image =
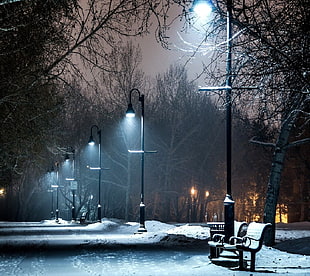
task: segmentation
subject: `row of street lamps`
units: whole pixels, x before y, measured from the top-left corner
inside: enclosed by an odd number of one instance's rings
[[[126,113],[126,117],[129,118],[135,117],[135,112],[133,108],[132,101],[132,94],[136,92],[139,98],[138,99],[141,104],[141,123],[140,134],[141,148],[138,150],[128,150],[129,153],[136,153],[141,154],[141,180],[140,201],[139,208],[140,214],[139,218],[140,226],[137,233],[147,232],[145,225],[145,214],[144,191],[144,153],[156,153],[156,151],[145,151],[144,132],[144,95],[137,89],[135,88],[129,91],[129,102],[128,107]],[[93,168],[88,166],[89,169],[96,169],[99,171],[98,184],[98,208],[97,221],[101,222],[102,217],[101,194],[101,171],[103,170],[102,166],[101,149],[100,150],[101,144],[101,131],[97,125],[93,125],[91,128],[91,132],[88,144],[93,146],[95,143],[93,136],[93,128],[96,128],[99,139],[98,147],[99,155],[99,168]]]
[[[71,215],[72,221],[76,221],[76,214],[75,197],[75,193],[77,189],[77,182],[75,178],[75,151],[72,147],[68,147],[66,150],[62,150],[65,152],[64,157],[65,164],[68,164],[70,160],[70,155],[72,155],[72,174],[70,177],[66,177],[65,179],[66,181],[70,181],[70,189],[72,192],[72,204]],[[60,177],[60,164],[57,160],[52,167],[51,172],[53,174],[51,187],[52,189],[47,191],[52,193],[52,201],[51,214],[53,217],[54,209],[54,196],[53,198],[54,188],[56,191],[56,203],[55,218],[56,222],[59,222],[59,199]]]
[[[225,230],[225,238],[228,239],[234,234],[234,202],[231,193],[231,120],[232,84],[232,28],[231,24],[232,16],[232,0],[226,0],[227,16],[227,45],[226,68],[226,85],[223,87],[205,87],[200,89],[200,91],[226,90],[226,152],[227,172],[227,190],[224,202]],[[135,114],[132,103],[132,94],[137,93],[139,98],[138,99],[141,104],[141,148],[138,150],[129,150],[130,153],[136,153],[141,154],[141,180],[140,203],[139,207],[140,209],[140,226],[137,232],[146,232],[145,221],[144,185],[144,153],[154,153],[157,151],[145,151],[144,144],[144,95],[137,89],[135,88],[129,91],[129,102],[126,117],[134,117]],[[88,143],[93,146],[95,143],[93,136],[93,129],[96,128],[99,141],[98,145],[99,155],[99,167],[95,168],[89,167],[89,169],[98,170],[99,181],[98,184],[98,209],[97,220],[101,221],[102,216],[101,215],[102,210],[101,199],[101,171],[103,170],[102,166],[101,149],[101,130],[97,125],[93,125],[91,128],[90,138]],[[205,13],[212,10],[209,5],[211,1],[205,0],[195,0],[193,4],[193,10],[198,11],[199,9],[204,11]],[[58,219],[58,201],[57,199],[56,219]],[[58,188],[57,190],[57,196],[58,194]]]

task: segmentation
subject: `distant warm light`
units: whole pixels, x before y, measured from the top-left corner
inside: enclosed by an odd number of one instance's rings
[[[261,220],[261,216],[256,214],[253,214],[251,220],[252,221],[260,221]]]
[[[5,192],[5,190],[6,189],[2,188],[0,190],[0,196],[4,196]]]
[[[275,222],[278,223],[288,223],[288,206],[284,204],[278,204],[277,206],[276,213]]]
[[[255,207],[257,203],[257,201],[259,198],[259,194],[255,192],[254,192],[250,194],[249,197],[252,201],[252,205]]]
[[[190,194],[191,192],[191,196],[195,197],[197,194],[197,190],[193,187],[192,186],[191,190]]]
[[[208,198],[210,194],[209,191],[206,191],[205,193],[205,197]]]

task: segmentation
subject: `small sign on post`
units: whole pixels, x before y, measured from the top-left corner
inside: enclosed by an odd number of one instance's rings
[[[70,186],[71,190],[77,190],[77,184],[78,186],[77,181],[73,180],[70,182]]]

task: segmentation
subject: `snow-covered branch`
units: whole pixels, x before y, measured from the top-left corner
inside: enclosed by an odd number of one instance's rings
[[[288,145],[287,144],[287,148],[289,148],[297,146],[308,143],[310,142],[310,138],[306,138],[304,139],[303,139],[292,142]]]
[[[254,137],[250,139],[249,142],[253,144],[256,144],[261,145],[267,147],[273,147],[277,146],[273,143],[264,142],[256,140],[254,139],[257,137]]]

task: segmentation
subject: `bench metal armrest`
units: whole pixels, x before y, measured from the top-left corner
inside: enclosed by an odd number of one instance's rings
[[[224,243],[224,241],[225,235],[221,234],[215,234],[212,236],[212,240],[215,242]]]
[[[242,246],[245,247],[249,247],[251,246],[251,242],[252,240],[255,241],[259,241],[259,240],[246,236],[244,236],[242,242]]]
[[[238,244],[242,243],[242,238],[241,237],[233,236],[231,238],[230,236],[229,243],[230,244]]]

